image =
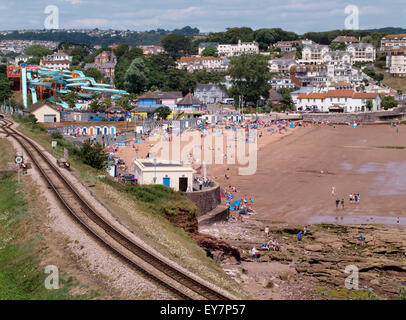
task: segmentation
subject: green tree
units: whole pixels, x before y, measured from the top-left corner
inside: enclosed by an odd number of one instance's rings
[[[180,35],[172,34],[167,34],[161,41],[161,43],[167,53],[175,60],[184,55],[189,55],[192,49],[192,43],[190,39]]]
[[[145,91],[147,87],[147,77],[146,75],[148,71],[143,58],[135,58],[132,62],[130,66],[125,74],[124,81],[124,87],[128,92],[133,93],[140,93]]]
[[[11,97],[13,93],[10,86],[10,82],[8,81],[6,77],[0,76],[0,101],[1,103],[6,100],[7,100]]]
[[[94,99],[89,105],[90,111],[95,112],[101,111],[105,111],[104,107],[102,107],[99,103],[97,99]]]
[[[64,99],[68,104],[70,108],[74,108],[79,96],[78,97],[78,93],[74,91],[70,91],[72,92],[68,92],[65,96]]]
[[[216,47],[214,46],[209,46],[205,48],[202,52],[202,56],[207,56],[218,57],[218,51]]]
[[[35,57],[28,59],[26,63],[26,64],[31,65],[39,65],[40,63],[40,59],[42,59],[38,57]]]
[[[132,107],[129,102],[129,97],[127,96],[122,96],[116,101],[116,105],[120,106],[126,110],[128,110],[128,111],[132,109]]]
[[[142,58],[143,56],[143,51],[139,48],[133,48],[133,49],[126,51],[119,59],[118,57],[118,62],[116,65],[115,70],[114,83],[117,88],[121,89],[125,89],[124,86],[125,77],[126,73],[132,62],[135,58]]]
[[[166,106],[164,107],[159,107],[155,112],[156,116],[157,114],[158,119],[162,119],[164,120],[168,118],[171,113],[172,113],[170,108]]]
[[[100,82],[103,81],[103,83],[106,83],[106,80],[102,72],[97,69],[93,68],[90,68],[84,71],[84,72],[87,77],[93,77],[96,82]]]
[[[395,100],[393,96],[386,96],[382,99],[381,106],[384,110],[393,109],[391,108],[396,108],[398,106],[398,102]]]
[[[92,143],[90,139],[87,139],[83,144],[80,150],[80,157],[83,162],[88,165],[94,168],[99,169],[104,169],[106,166],[107,159],[107,155],[104,150],[102,146],[98,142]]]
[[[42,58],[44,56],[52,54],[52,51],[49,49],[41,45],[34,45],[27,47],[25,51],[25,54],[30,55],[36,57]]]
[[[369,110],[367,111],[371,111],[373,107],[373,104],[372,100],[368,99],[366,103],[366,108]]]
[[[106,98],[104,99],[102,104],[106,107],[106,109],[110,108],[112,105],[112,99],[110,98]]]
[[[232,86],[230,89],[230,93],[235,99],[237,102],[239,96],[243,96],[245,102],[252,102],[256,104],[260,97],[268,98],[270,86],[269,81],[271,77],[268,67],[268,60],[265,56],[253,54],[255,55],[243,55],[231,58],[229,69],[229,74],[232,79]]]
[[[347,44],[346,46],[345,42],[340,42],[342,43],[335,43],[330,45],[331,49],[334,50],[338,50],[345,51],[347,48]]]
[[[278,91],[281,95],[281,99],[280,102],[282,103],[283,109],[283,110],[292,109],[293,109],[294,105],[294,104],[290,91],[287,89],[282,89]]]

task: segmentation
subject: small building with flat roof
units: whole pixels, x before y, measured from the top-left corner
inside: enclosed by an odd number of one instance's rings
[[[189,190],[193,190],[193,178],[194,168],[179,161],[156,159],[137,159],[134,161],[135,167],[135,172],[134,174],[139,184],[143,185],[154,184],[159,184],[164,185],[173,189],[176,191],[181,191],[186,192],[189,187]]]

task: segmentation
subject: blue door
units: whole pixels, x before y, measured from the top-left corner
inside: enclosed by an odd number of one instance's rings
[[[163,185],[168,186],[166,187],[170,187],[170,178],[163,178]]]

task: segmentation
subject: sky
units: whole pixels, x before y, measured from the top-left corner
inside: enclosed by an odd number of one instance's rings
[[[59,13],[59,28],[82,28],[117,29],[142,31],[155,29],[159,28],[169,30],[186,26],[197,27],[202,32],[214,32],[223,31],[229,27],[239,27],[246,26],[254,29],[279,27],[283,29],[301,34],[312,31],[325,31],[337,29],[345,29],[345,21],[349,14],[344,11],[348,5],[355,5],[359,12],[359,29],[365,29],[387,27],[406,27],[406,0],[354,0],[350,1],[310,0],[147,0],[0,0],[0,30],[33,29],[43,29],[45,20],[50,15],[45,13],[45,9],[50,5],[57,6]]]

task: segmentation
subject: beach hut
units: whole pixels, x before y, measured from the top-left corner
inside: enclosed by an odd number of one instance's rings
[[[101,127],[97,126],[96,126],[95,130],[96,128],[95,133],[96,135],[100,135],[101,133]]]
[[[109,128],[106,126],[105,125],[102,129],[103,134],[106,135],[109,133]]]
[[[94,127],[90,126],[92,127],[89,127],[89,133],[87,133],[91,136],[93,136],[95,133]]]
[[[88,133],[88,128],[87,127],[83,127],[82,130],[82,135],[87,135]]]
[[[81,135],[82,133],[82,129],[79,127],[76,128],[76,133],[77,135]]]
[[[111,126],[110,129],[110,133],[111,135],[115,135],[116,133],[116,128],[113,126]]]

